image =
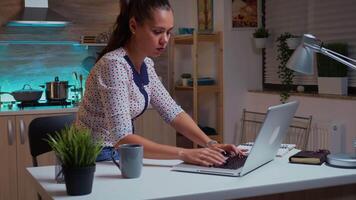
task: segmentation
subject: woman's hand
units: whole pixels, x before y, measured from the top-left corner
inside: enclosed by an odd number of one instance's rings
[[[210,167],[214,165],[223,165],[226,159],[221,152],[225,151],[219,148],[212,147],[210,148],[206,148],[188,149],[184,149],[180,151],[179,152],[179,158],[185,162],[193,164],[195,164]]]
[[[218,144],[214,144],[209,148],[216,149],[220,149],[220,151],[222,150],[226,152],[228,152],[233,155],[245,156],[245,153],[246,149],[241,149],[236,147],[235,145],[231,144],[220,144],[216,143]]]

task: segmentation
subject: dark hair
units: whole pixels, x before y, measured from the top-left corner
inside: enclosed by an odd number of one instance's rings
[[[152,11],[155,9],[173,10],[172,9],[168,0],[120,0],[120,13],[117,18],[115,23],[114,28],[108,43],[106,47],[101,51],[98,56],[97,61],[103,56],[107,53],[121,47],[125,45],[130,38],[132,34],[129,27],[129,20],[134,17],[137,23],[141,24],[148,19],[152,19]]]

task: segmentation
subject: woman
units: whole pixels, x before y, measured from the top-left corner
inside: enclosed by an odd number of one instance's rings
[[[136,143],[144,145],[144,154],[145,158],[164,159],[180,159],[186,162],[206,166],[219,165],[224,163],[226,158],[222,154],[225,150],[239,155],[240,150],[233,145],[219,144],[204,134],[193,121],[170,96],[158,78],[153,67],[153,62],[149,57],[157,57],[163,52],[167,45],[173,28],[173,12],[168,0],[120,0],[121,12],[117,19],[115,28],[108,44],[99,57],[86,82],[86,92],[78,112],[78,123],[91,129],[95,139],[104,141],[105,147],[96,161],[110,160],[111,151],[121,144],[130,143]],[[206,148],[188,149],[159,144],[144,138],[134,133],[133,120],[142,114],[149,103],[155,108],[164,119],[168,123],[179,132],[191,140]]]

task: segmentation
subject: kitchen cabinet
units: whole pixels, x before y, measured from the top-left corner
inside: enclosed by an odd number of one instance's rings
[[[0,117],[0,156],[2,164],[0,166],[0,200],[13,200],[17,199],[17,185],[16,156],[16,149],[15,126],[14,122],[16,117]]]
[[[25,171],[26,167],[32,166],[32,158],[29,150],[28,135],[28,126],[33,119],[46,116],[54,116],[67,114],[71,113],[54,113],[50,114],[37,114],[0,116],[0,154],[3,163],[0,166],[1,181],[0,194],[0,200],[33,200],[37,199],[37,194],[31,189],[30,184],[26,178],[25,180]],[[55,163],[53,151],[42,155],[38,157],[39,165],[46,165]]]

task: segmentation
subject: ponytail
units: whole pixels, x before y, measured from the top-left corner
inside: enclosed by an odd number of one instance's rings
[[[166,10],[170,10],[172,9],[170,5],[168,0],[120,0],[120,13],[117,18],[111,35],[109,41],[107,45],[99,54],[96,62],[107,53],[115,50],[119,48],[124,46],[132,36],[129,25],[129,21],[133,16],[137,22],[141,24],[148,19],[152,19],[152,11],[157,8]]]

